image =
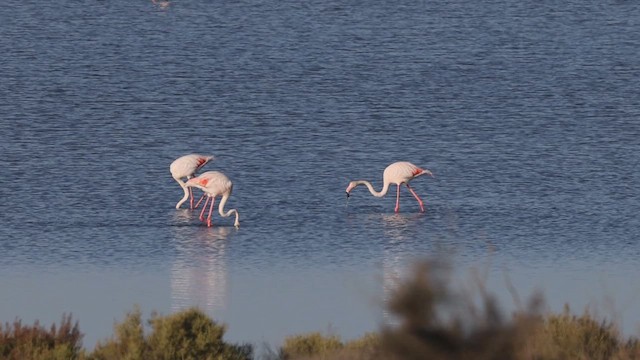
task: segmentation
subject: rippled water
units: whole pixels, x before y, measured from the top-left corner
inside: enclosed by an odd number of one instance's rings
[[[230,340],[279,344],[284,336],[305,331],[334,331],[348,338],[373,330],[385,316],[378,306],[389,280],[414,259],[451,250],[457,269],[490,266],[491,286],[509,302],[502,275],[506,274],[523,295],[542,288],[553,308],[568,300],[579,307],[616,298],[611,310],[628,330],[635,330],[640,314],[634,307],[640,291],[635,275],[639,264],[640,100],[640,6],[628,1],[502,2],[360,2],[240,1],[224,3],[173,1],[165,9],[146,1],[124,1],[63,3],[8,0],[0,14],[0,197],[4,205],[0,213],[0,319],[57,321],[63,312],[74,312],[90,346],[111,334],[111,325],[136,303],[145,311],[172,312],[194,304],[228,324]],[[173,209],[183,192],[169,175],[168,166],[176,157],[193,151],[219,157],[204,169],[224,171],[235,183],[229,205],[240,210],[240,229],[216,215],[213,229],[202,226],[194,212]],[[426,200],[427,212],[422,215],[410,194],[403,189],[400,214],[393,214],[395,188],[382,200],[359,188],[346,206],[344,191],[349,179],[370,179],[379,189],[384,166],[401,159],[431,169],[437,177],[416,179],[412,186]]]

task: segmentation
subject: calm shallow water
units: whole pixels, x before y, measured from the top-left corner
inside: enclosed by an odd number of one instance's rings
[[[604,315],[617,317],[630,333],[640,321],[640,311],[634,308],[640,293],[636,275],[639,263],[640,105],[639,6],[630,2],[572,1],[562,3],[482,2],[318,3],[247,1],[220,4],[174,1],[164,10],[144,1],[83,2],[67,4],[9,0],[0,15],[0,197],[5,205],[0,213],[0,319],[58,321],[63,312],[73,312],[86,336],[87,347],[112,334],[112,324],[138,303],[147,314],[153,309],[166,314],[195,304],[229,325],[229,340],[279,344],[284,336],[305,331],[334,331],[350,339],[375,328],[386,318],[379,305],[393,276],[403,271],[412,259],[450,251],[457,270],[489,267],[489,284],[507,304],[511,301],[502,279],[506,273],[523,297],[538,288],[544,291],[551,307],[559,310],[566,300],[580,310],[589,303],[600,307]],[[173,209],[182,193],[167,171],[172,159],[194,151],[219,157],[204,169],[224,171],[235,183],[229,204],[241,213],[241,228],[233,229],[231,219],[214,218],[215,228],[202,227],[193,211]],[[348,180],[365,178],[380,187],[384,166],[402,159],[433,170],[437,178],[418,178],[412,185],[426,199],[428,211],[422,215],[408,192],[402,193],[401,214],[393,214],[394,195],[378,200],[359,187],[346,207],[344,193]]]

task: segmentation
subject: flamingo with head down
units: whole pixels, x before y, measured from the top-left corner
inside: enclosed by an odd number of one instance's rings
[[[365,185],[374,196],[379,197],[385,196],[388,191],[391,184],[397,185],[397,191],[395,211],[397,214],[399,211],[400,185],[404,184],[409,190],[419,203],[422,212],[425,212],[423,202],[409,184],[410,181],[417,177],[425,174],[434,177],[431,171],[427,169],[423,169],[409,162],[396,162],[389,165],[383,172],[383,188],[379,192],[375,190],[370,182],[365,180],[358,180],[350,182],[346,190],[347,199],[350,195],[350,192],[359,185]]]
[[[186,186],[183,178],[191,179],[197,171],[210,161],[214,159],[214,156],[195,154],[190,154],[181,157],[173,161],[170,166],[170,171],[172,176],[184,190],[184,196],[176,205],[176,209],[179,209],[182,204],[188,199],[190,199],[190,208],[194,209],[194,202],[192,189]]]
[[[207,171],[198,176],[188,180],[185,185],[187,187],[195,187],[204,191],[207,197],[200,214],[200,220],[204,221],[204,212],[210,199],[211,201],[207,221],[208,228],[212,226],[211,218],[213,208],[215,201],[215,197],[221,196],[221,200],[218,207],[219,213],[222,217],[228,217],[235,214],[235,219],[234,226],[239,228],[239,214],[237,209],[231,209],[225,212],[224,207],[232,192],[233,184],[226,175],[217,171]]]

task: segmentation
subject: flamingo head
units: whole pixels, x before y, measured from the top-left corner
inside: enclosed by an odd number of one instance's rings
[[[193,187],[193,186],[197,184],[195,180],[197,180],[197,178],[193,177],[191,178],[190,178],[185,182],[185,186]]]
[[[427,169],[423,169],[424,171],[423,173],[434,178],[435,178],[435,177],[431,171]]]

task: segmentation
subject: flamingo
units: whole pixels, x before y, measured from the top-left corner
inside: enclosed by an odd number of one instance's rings
[[[191,179],[199,169],[203,167],[205,164],[214,159],[214,156],[195,154],[190,154],[181,157],[173,161],[170,166],[170,171],[172,176],[184,190],[184,196],[176,205],[176,209],[179,209],[182,204],[188,199],[190,198],[190,208],[193,209],[194,205],[193,193],[191,189],[187,187],[182,179],[183,178]]]
[[[365,180],[358,180],[350,182],[346,190],[347,199],[350,195],[350,192],[359,185],[366,185],[373,196],[380,197],[385,196],[389,189],[390,184],[397,184],[397,191],[395,211],[397,214],[399,210],[400,185],[405,184],[409,190],[417,200],[421,208],[421,212],[425,212],[423,202],[408,183],[416,177],[426,174],[432,177],[434,176],[430,170],[421,168],[409,162],[404,162],[402,161],[393,163],[386,167],[383,174],[383,189],[379,192],[375,190],[370,182]]]
[[[222,217],[228,217],[235,213],[235,219],[234,226],[239,228],[239,214],[237,209],[231,209],[225,212],[224,207],[232,192],[233,184],[226,175],[217,171],[207,171],[198,176],[188,180],[185,184],[186,187],[196,187],[204,191],[207,196],[203,207],[200,214],[200,220],[204,222],[204,212],[210,199],[211,201],[207,221],[208,227],[211,227],[211,220],[212,212],[215,201],[215,197],[221,196],[221,200],[218,207],[219,213]]]

